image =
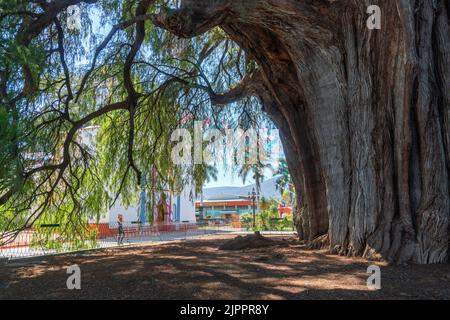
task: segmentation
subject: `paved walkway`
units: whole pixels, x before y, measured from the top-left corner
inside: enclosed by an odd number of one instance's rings
[[[225,226],[226,227],[216,227],[192,229],[182,231],[164,232],[160,232],[150,236],[149,235],[126,237],[124,240],[124,245],[130,245],[143,243],[162,242],[167,242],[194,239],[197,239],[204,236],[226,234],[243,235],[251,233],[253,231],[246,231]],[[0,258],[5,258],[12,259],[51,255],[79,251],[74,249],[69,243],[61,249],[57,250],[27,246],[17,247],[6,249],[0,249]],[[110,238],[99,239],[96,246],[86,250],[117,247],[117,238],[113,237],[108,237]],[[261,234],[282,235],[290,235],[294,232],[288,231],[266,231]]]

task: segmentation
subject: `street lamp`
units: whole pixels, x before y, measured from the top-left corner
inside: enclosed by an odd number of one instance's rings
[[[256,227],[256,204],[255,206],[256,200],[256,195],[255,188],[253,188],[251,194],[249,191],[248,196],[249,200],[253,201],[252,202],[253,216],[253,229],[257,228]]]

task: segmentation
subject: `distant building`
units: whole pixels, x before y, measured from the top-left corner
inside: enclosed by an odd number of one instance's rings
[[[254,184],[240,187],[228,187],[230,186],[207,188],[204,189],[202,199],[198,199],[195,204],[197,220],[201,220],[209,218],[214,219],[226,218],[231,216],[238,217],[244,214],[253,212],[252,206],[252,202],[248,197],[249,193],[255,188]],[[261,185],[261,195],[268,199],[274,199],[279,203],[278,210],[280,218],[282,218],[287,215],[292,214],[292,208],[281,204],[281,196],[279,191],[276,186],[277,184],[277,176],[263,181]]]
[[[217,218],[226,216],[228,214],[236,214],[240,215],[252,212],[252,201],[245,199],[229,199],[227,200],[215,200],[197,201],[195,204],[196,211],[196,215],[199,219],[203,214],[203,218]]]
[[[211,218],[225,218],[231,216],[239,216],[244,214],[253,212],[252,201],[247,199],[237,199],[229,198],[231,199],[215,200],[208,200],[198,201],[195,203],[195,207],[197,220],[201,220]],[[286,216],[292,214],[292,208],[278,204],[278,211],[281,219]]]
[[[141,193],[140,199],[137,203],[126,206],[122,204],[120,197],[116,202],[113,207],[106,212],[102,214],[99,221],[92,221],[92,223],[97,223],[111,226],[115,226],[119,213],[123,216],[124,226],[128,227],[138,223],[141,225],[176,225],[184,223],[196,223],[195,205],[191,198],[192,186],[185,186],[184,190],[177,192],[167,190],[156,193],[157,198],[155,202],[155,208],[148,210],[148,204],[149,200],[148,196],[145,192]],[[81,134],[82,143],[88,147],[93,146],[92,142],[99,127],[87,127],[82,129]],[[153,220],[153,223],[148,222]]]
[[[115,224],[119,214],[123,214],[124,224],[126,227],[134,224],[139,221],[143,225],[149,225],[150,216],[153,215],[153,225],[166,225],[186,223],[196,223],[195,207],[194,202],[190,200],[190,191],[188,188],[177,194],[166,192],[165,200],[159,199],[157,202],[153,212],[146,212],[142,216],[139,202],[128,207],[120,203],[120,199],[108,212],[106,212],[100,223],[107,223],[111,225]]]

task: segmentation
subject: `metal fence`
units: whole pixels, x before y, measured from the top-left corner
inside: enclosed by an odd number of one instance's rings
[[[88,227],[88,232],[82,236],[74,236],[69,238],[61,233],[60,225],[44,226],[45,232],[39,231],[36,229],[31,229],[20,232],[14,240],[6,245],[0,246],[0,258],[13,259],[48,255],[96,249],[116,247],[122,245],[127,245],[143,243],[176,241],[193,239],[210,235],[219,234],[240,234],[253,232],[251,226],[237,225],[226,221],[214,222],[190,223],[182,223],[150,225],[145,225],[129,223],[124,223],[121,231],[117,224],[90,224]],[[267,234],[288,235],[294,233],[289,230],[271,230],[262,232]]]

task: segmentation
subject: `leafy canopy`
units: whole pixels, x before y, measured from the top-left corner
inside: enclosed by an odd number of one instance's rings
[[[174,6],[177,1],[60,0],[52,2],[39,0],[32,1],[2,0],[0,4],[0,145],[0,229],[5,240],[26,227],[39,223],[62,223],[69,234],[79,230],[89,218],[99,217],[115,201],[129,203],[136,200],[140,189],[144,184],[153,191],[169,186],[176,190],[190,182],[198,192],[206,179],[217,174],[206,165],[177,167],[170,162],[171,143],[170,136],[174,128],[181,127],[192,130],[194,121],[207,119],[216,128],[223,129],[230,126],[260,124],[268,120],[262,115],[257,98],[245,97],[226,106],[213,106],[211,96],[230,90],[256,68],[255,64],[222,30],[216,29],[190,40],[180,39],[152,24],[152,16],[161,5]],[[68,5],[76,5],[80,10],[80,29],[75,29],[69,23]],[[157,185],[149,176],[157,170]]]

